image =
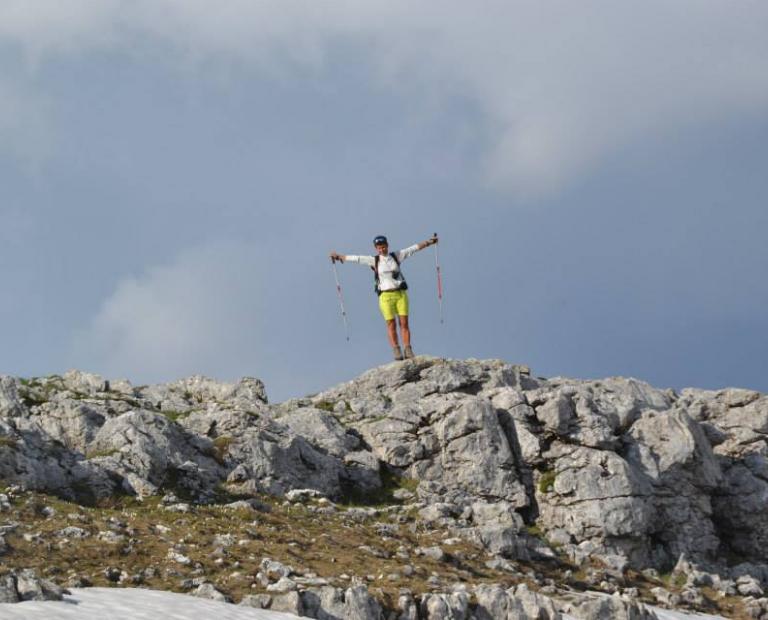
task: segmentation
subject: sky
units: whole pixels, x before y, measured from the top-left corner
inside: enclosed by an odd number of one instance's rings
[[[346,341],[328,252],[373,254],[372,237],[385,233],[396,250],[438,234],[444,288],[443,325],[439,320],[434,249],[424,250],[406,261],[414,351],[450,358],[497,358],[530,366],[534,375],[591,378],[629,375],[661,387],[742,387],[768,392],[768,207],[768,5],[761,1],[535,2],[462,2],[230,0],[213,4],[203,0],[4,0],[0,6],[0,343],[0,373],[34,377],[76,368],[143,385],[201,373],[228,382],[247,375],[263,379],[272,402],[319,391],[391,360],[369,269],[354,264],[338,265],[352,337]]]

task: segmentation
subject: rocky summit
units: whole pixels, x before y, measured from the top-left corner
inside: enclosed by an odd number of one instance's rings
[[[34,596],[61,597],[61,588],[101,583],[164,587],[317,618],[435,619],[556,618],[655,618],[651,605],[705,611],[732,617],[768,618],[768,460],[768,396],[749,390],[658,389],[635,379],[582,380],[533,377],[526,367],[495,360],[448,360],[424,356],[372,369],[356,379],[308,397],[270,405],[262,381],[249,377],[228,385],[199,376],[147,387],[76,371],[40,378],[0,377],[0,601],[13,602]]]

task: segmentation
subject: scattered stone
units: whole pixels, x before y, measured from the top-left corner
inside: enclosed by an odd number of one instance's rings
[[[215,588],[214,584],[208,583],[203,583],[191,594],[194,596],[217,601],[230,603],[232,602],[230,598]]]
[[[166,558],[179,564],[187,566],[192,564],[192,560],[188,557],[171,549],[168,552]]]
[[[358,551],[378,558],[385,559],[391,557],[391,554],[385,550],[367,545],[363,545],[358,547]]]
[[[262,558],[260,565],[261,571],[269,581],[292,575],[294,571],[292,567],[288,566],[276,561],[272,560],[269,558]]]
[[[446,560],[446,553],[438,546],[434,546],[430,547],[420,547],[415,549],[414,553],[417,555],[426,557],[441,562]]]
[[[688,587],[683,589],[680,595],[680,601],[690,606],[697,607],[703,606],[705,603],[705,599],[700,590],[694,587]]]
[[[66,587],[71,588],[83,588],[90,587],[93,585],[91,581],[87,576],[83,575],[71,575],[67,580]]]
[[[302,598],[299,592],[294,591],[287,592],[273,595],[271,601],[269,608],[272,611],[285,612],[300,616],[304,615],[304,610]]]
[[[238,541],[235,536],[231,534],[216,534],[211,544],[216,547],[224,548],[232,546]]]
[[[105,542],[109,544],[120,544],[125,542],[126,538],[124,535],[116,533],[110,530],[105,531],[100,531],[97,536],[98,540]]]
[[[679,595],[672,592],[662,587],[655,587],[651,589],[651,593],[659,604],[666,608],[670,608],[671,609],[679,606],[681,600]]]
[[[270,584],[266,588],[268,592],[283,593],[294,591],[298,588],[297,583],[291,579],[287,577],[282,577],[275,583]]]
[[[33,570],[22,570],[15,573],[16,588],[19,600],[24,601],[50,601],[63,600],[64,594],[69,594],[69,591],[62,588],[49,580],[38,578]]]
[[[319,499],[325,497],[322,493],[314,489],[294,489],[287,492],[285,496],[288,501],[296,503],[303,503],[315,499]]]
[[[116,583],[120,580],[121,574],[121,570],[117,568],[113,567],[107,567],[103,572],[104,576],[108,581]]]
[[[739,594],[743,596],[750,596],[755,598],[759,598],[763,597],[764,591],[757,579],[749,575],[741,575],[736,581],[736,588]]]
[[[258,594],[256,595],[247,595],[242,598],[240,605],[262,609],[268,609],[272,600],[272,596],[265,594]]]
[[[0,604],[7,603],[16,603],[20,601],[19,593],[18,593],[16,585],[16,577],[12,574],[0,576]]]
[[[90,536],[90,532],[82,528],[77,527],[73,526],[69,526],[60,530],[55,533],[56,536],[63,538],[68,538],[81,539]]]

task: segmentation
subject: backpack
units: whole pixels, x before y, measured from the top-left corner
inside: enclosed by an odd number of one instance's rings
[[[381,294],[378,270],[380,255],[375,255],[375,265],[370,268],[374,271],[375,283],[374,289],[378,297]],[[400,262],[397,257],[396,253],[390,253],[390,255],[395,261],[398,267],[397,273],[395,271],[395,278],[399,278],[401,274],[399,270]],[[397,290],[407,290],[408,286],[404,279],[402,279],[400,285]]]

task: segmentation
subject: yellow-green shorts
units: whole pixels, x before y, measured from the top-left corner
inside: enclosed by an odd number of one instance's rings
[[[407,292],[403,290],[397,290],[395,291],[385,291],[380,294],[379,299],[379,305],[381,313],[386,321],[394,320],[396,316],[408,316],[408,299]]]

